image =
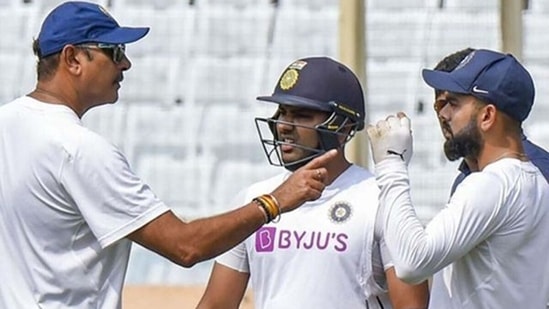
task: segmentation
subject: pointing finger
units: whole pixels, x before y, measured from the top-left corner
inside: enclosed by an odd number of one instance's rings
[[[328,162],[335,158],[338,152],[336,149],[331,149],[331,150],[315,158],[303,167],[305,169],[316,169],[316,168],[325,166]]]

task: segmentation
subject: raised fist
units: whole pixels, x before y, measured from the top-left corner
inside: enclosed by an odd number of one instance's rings
[[[373,156],[374,162],[378,163],[387,158],[393,156],[400,157],[407,165],[411,159],[413,152],[413,142],[411,130],[411,121],[404,113],[400,112],[396,115],[390,115],[384,120],[378,121],[375,126],[369,125],[367,129]]]

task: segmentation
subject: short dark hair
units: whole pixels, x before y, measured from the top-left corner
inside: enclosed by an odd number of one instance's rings
[[[39,45],[38,40],[34,39],[32,46],[34,55],[38,58],[36,66],[37,78],[39,80],[46,79],[52,76],[56,71],[59,64],[60,53],[53,54],[46,57],[42,57],[41,51]]]
[[[448,55],[441,60],[433,69],[439,71],[449,72],[453,71],[462,61],[466,57],[472,52],[476,49],[468,47],[468,48],[458,51]],[[435,88],[435,96],[439,96],[442,91]]]

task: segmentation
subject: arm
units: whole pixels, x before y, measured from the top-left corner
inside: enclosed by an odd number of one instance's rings
[[[128,236],[128,238],[184,267],[190,267],[199,262],[212,258],[229,249],[243,240],[264,224],[265,218],[262,212],[254,202],[230,212],[212,217],[197,220],[187,223],[178,218],[173,212],[169,211],[160,216]]]
[[[190,267],[196,263],[209,259],[231,248],[246,238],[265,223],[265,215],[255,202],[250,203],[238,209],[223,214],[186,223],[179,219],[171,212],[164,213],[128,236],[132,240],[151,250],[163,255],[172,261],[185,267]],[[319,198],[325,186],[323,179],[327,179],[327,171],[324,166],[337,155],[337,150],[332,150],[316,158],[295,172],[283,183],[271,193],[278,201],[282,213],[293,210],[305,202]]]
[[[497,227],[499,222],[505,222],[505,212],[501,212],[497,202],[501,197],[501,185],[498,179],[484,173],[477,173],[468,177],[467,181],[460,185],[447,206],[436,215],[424,228],[417,216],[411,201],[409,182],[406,166],[400,159],[388,158],[376,165],[376,179],[381,190],[380,195],[380,207],[377,224],[381,224],[384,234],[385,241],[393,260],[397,276],[409,283],[417,283],[425,279],[466,254],[479,243],[488,237]]]
[[[407,164],[412,153],[412,138],[410,120],[401,112],[397,117],[389,116],[386,121],[381,121],[375,126],[369,126],[367,130],[371,143],[375,165],[377,183],[380,188],[380,206],[377,217],[375,231],[379,230],[378,225],[382,227],[386,244],[393,259],[396,275],[409,283],[419,283],[455,260],[463,256],[492,233],[497,227],[498,222],[504,222],[506,210],[500,211],[500,201],[506,199],[503,195],[503,185],[498,177],[492,177],[490,173],[476,173],[468,177],[468,181],[459,186],[446,208],[437,214],[424,229],[416,214],[411,201]],[[400,155],[407,153],[408,157]]]
[[[373,269],[384,269],[385,284],[380,284],[380,286],[386,286],[391,304],[393,309],[425,309],[428,307],[429,297],[429,291],[428,280],[417,284],[408,284],[397,277],[393,262],[384,239],[382,238],[378,242],[379,246],[380,260],[374,252],[372,257]]]
[[[402,281],[397,277],[393,266],[386,270],[386,274],[389,296],[393,309],[423,309],[427,308],[429,299],[429,293],[428,282],[425,281],[416,285],[409,284]]]
[[[249,278],[249,273],[240,272],[216,262],[214,265],[207,287],[196,309],[238,309],[245,293]]]

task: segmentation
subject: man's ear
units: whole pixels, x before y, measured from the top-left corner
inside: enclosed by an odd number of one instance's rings
[[[78,75],[81,74],[83,57],[86,57],[86,50],[80,49],[72,45],[66,45],[61,52],[60,57],[60,66],[64,67],[67,71],[74,75]]]
[[[498,116],[496,107],[492,104],[487,104],[487,105],[483,107],[481,112],[479,122],[480,120],[479,128],[484,131],[486,131],[492,127],[496,121]]]

